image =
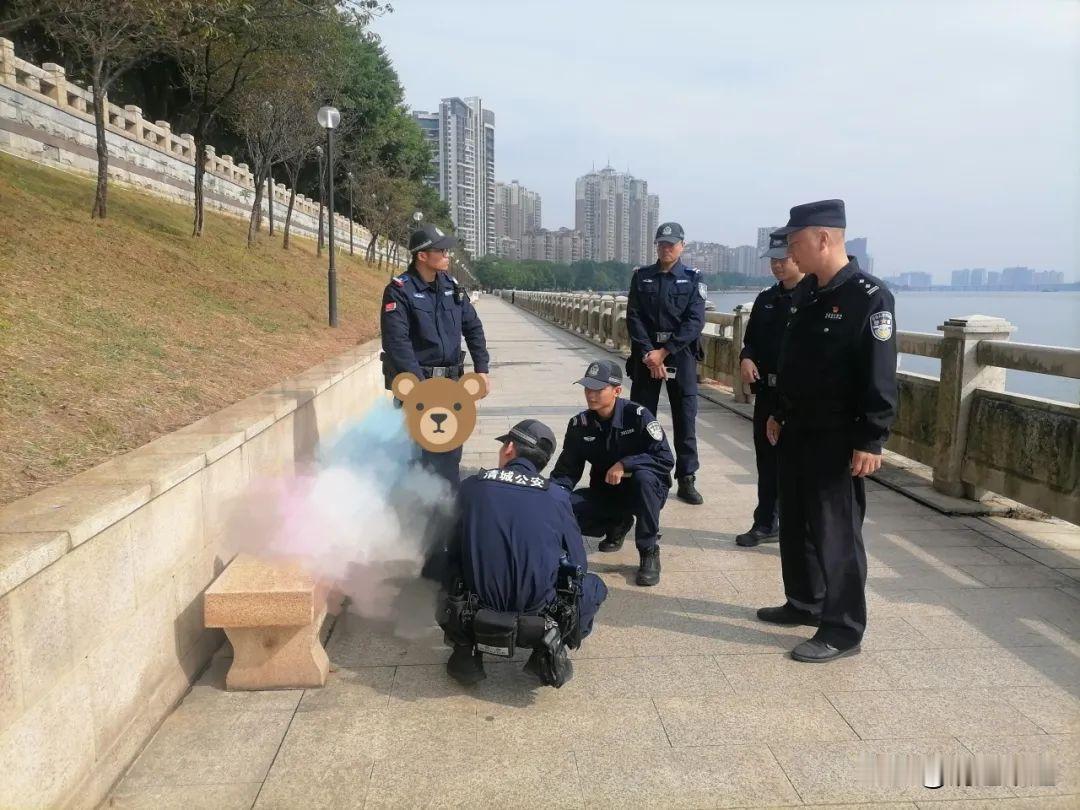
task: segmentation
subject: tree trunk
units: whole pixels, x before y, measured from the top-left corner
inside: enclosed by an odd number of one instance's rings
[[[249,224],[247,240],[247,245],[250,249],[254,244],[259,225],[261,220],[264,179],[264,171],[263,167],[257,167],[255,180],[255,195],[249,219]]]
[[[289,248],[290,231],[296,194],[296,179],[294,176],[292,179],[286,217],[284,226],[283,249],[288,250]]]
[[[193,137],[195,145],[194,170],[194,205],[193,236],[199,237],[203,234],[204,212],[204,182],[206,157],[203,127],[197,127]]]
[[[105,219],[107,214],[108,170],[109,158],[106,135],[105,111],[107,102],[100,62],[96,62],[93,73],[93,103],[96,137],[97,167],[97,181],[95,197],[90,217]]]
[[[366,250],[366,254],[365,258],[368,263],[374,263],[375,259],[375,248],[377,239],[377,235],[372,231],[370,240]]]

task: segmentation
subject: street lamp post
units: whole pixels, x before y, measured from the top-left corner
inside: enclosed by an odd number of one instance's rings
[[[353,199],[353,174],[350,170],[347,175],[349,186],[349,236],[350,256],[354,255],[354,245],[353,230],[354,226]]]
[[[329,226],[328,230],[329,242],[328,290],[329,300],[329,325],[335,328],[338,324],[337,299],[337,283],[335,261],[334,187],[333,154],[333,131],[340,122],[340,113],[335,107],[325,106],[319,109],[317,117],[319,123],[327,132],[327,201]]]
[[[323,223],[324,189],[324,152],[321,146],[316,146],[315,150],[318,160],[319,186],[319,208],[318,221],[317,244],[317,255],[321,257],[322,253],[324,236]]]

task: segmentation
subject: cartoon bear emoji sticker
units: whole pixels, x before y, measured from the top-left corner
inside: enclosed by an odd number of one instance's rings
[[[486,394],[483,378],[477,373],[466,373],[457,381],[440,377],[419,381],[415,375],[404,371],[392,380],[392,392],[403,405],[408,431],[413,440],[427,451],[439,453],[455,450],[463,445],[475,427],[476,419],[476,402]]]

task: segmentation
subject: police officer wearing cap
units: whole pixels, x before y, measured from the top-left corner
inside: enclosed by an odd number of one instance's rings
[[[779,479],[777,449],[767,440],[766,427],[768,417],[773,413],[776,399],[780,347],[795,288],[804,276],[787,253],[787,236],[774,232],[770,237],[770,246],[760,258],[770,258],[770,268],[778,283],[763,290],[755,299],[744,337],[744,346],[740,354],[741,377],[744,383],[751,385],[755,394],[753,421],[753,433],[758,479],[757,489],[758,499],[751,528],[735,538],[739,546],[754,546],[762,542],[776,541],[778,534],[777,496]]]
[[[632,524],[636,525],[635,538],[640,558],[636,581],[641,586],[656,585],[660,577],[659,517],[671,485],[672,453],[660,424],[646,407],[618,397],[622,390],[622,374],[618,363],[599,359],[588,366],[585,375],[576,383],[583,386],[588,408],[570,420],[563,443],[563,448],[552,473],[553,482],[571,491],[578,484],[587,461],[591,466],[589,486],[573,491],[571,498],[574,513],[583,533],[592,536],[606,535],[598,550],[606,552],[619,550]]]
[[[896,363],[897,353],[893,296],[880,280],[860,270],[856,260],[846,254],[844,239],[846,220],[843,200],[827,200],[792,207],[788,225],[780,231],[787,236],[788,254],[807,276],[796,290],[781,346],[776,409],[766,426],[770,441],[780,445],[780,551],[786,603],[757,611],[760,619],[776,624],[817,626],[814,636],[793,648],[792,657],[802,662],[824,662],[859,652],[867,618],[865,594],[866,560],[862,531],[866,502],[863,478],[880,468],[882,449],[897,411]]]
[[[594,618],[608,591],[598,575],[587,573],[587,560],[583,540],[571,506],[570,494],[541,475],[556,447],[554,432],[539,420],[529,419],[517,423],[509,432],[496,440],[502,443],[497,469],[483,470],[462,482],[458,496],[459,524],[448,551],[449,577],[460,576],[467,590],[478,597],[480,606],[494,611],[536,616],[555,601],[560,562],[563,557],[586,573],[581,582],[579,621],[582,637],[591,631]],[[474,651],[473,645],[458,645],[447,664],[448,673],[465,684],[483,679],[482,653]],[[525,670],[538,674],[540,651],[536,648]]]
[[[448,272],[450,261],[449,253],[458,241],[433,224],[425,223],[410,234],[409,247],[411,258],[407,272],[392,279],[384,290],[380,320],[382,340],[385,386],[390,391],[392,380],[400,373],[411,372],[421,380],[442,375],[456,380],[462,374],[464,354],[460,347],[463,335],[476,370],[484,379],[486,390],[488,385],[489,357],[482,325],[468,294]],[[462,449],[445,453],[434,453],[420,448],[421,462],[457,488]]]
[[[655,264],[635,270],[630,282],[626,315],[631,344],[631,356],[627,363],[627,372],[631,378],[630,400],[645,406],[650,413],[657,413],[661,386],[665,381],[672,410],[676,459],[675,472],[678,483],[677,497],[689,503],[699,505],[704,502],[695,485],[695,474],[699,466],[696,437],[697,395],[698,391],[697,362],[704,357],[699,339],[705,323],[706,288],[697,269],[681,264],[684,230],[678,223],[670,222],[659,226],[655,238],[658,260]]]

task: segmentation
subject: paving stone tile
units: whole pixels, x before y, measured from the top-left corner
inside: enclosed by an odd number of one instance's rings
[[[671,742],[674,747],[765,742],[784,740],[847,740],[856,737],[851,729],[824,696],[810,693],[793,695],[771,692],[767,694],[695,700],[680,698],[656,699],[656,704]]]
[[[314,688],[305,690],[297,708],[297,712],[328,710],[349,711],[384,708],[388,706],[396,671],[394,667],[363,667],[353,668],[332,666],[325,685],[321,688]]]
[[[861,739],[891,739],[984,734],[989,735],[1014,733],[1025,728],[1027,733],[1038,733],[1038,727],[1007,702],[996,690],[978,689],[912,690],[830,692],[827,697]]]
[[[861,740],[852,742],[798,743],[771,743],[770,747],[801,797],[808,803],[870,802],[876,809],[878,801],[923,799],[930,791],[919,782],[912,786],[890,785],[888,780],[875,778],[873,771],[863,766],[874,762],[879,755],[886,763],[894,756],[898,762],[909,756],[917,765],[923,756],[965,756],[967,752],[956,739],[947,735],[922,739]],[[934,796],[941,799],[966,797],[1005,798],[1013,795],[1008,788],[943,788],[932,791]],[[923,772],[919,768],[913,776],[920,778]]]
[[[347,774],[334,774],[331,779],[320,776],[304,781],[290,782],[277,780],[264,782],[254,805],[254,810],[333,810],[364,807],[373,763],[359,765],[355,771]]]
[[[1070,584],[1070,578],[1044,565],[1034,563],[1027,565],[1014,564],[997,566],[977,565],[972,566],[966,565],[959,567],[987,586],[998,588],[1003,587],[1053,587],[1063,584]]]
[[[488,753],[450,753],[434,761],[420,762],[404,757],[392,757],[375,762],[364,808],[429,807],[467,807],[584,808],[573,752],[562,752],[545,754],[492,751]]]
[[[861,644],[864,653],[898,649],[924,649],[928,644],[926,636],[915,628],[912,617],[904,618],[893,616],[870,615]]]
[[[292,689],[253,691],[244,690],[228,691],[225,687],[225,679],[232,657],[219,654],[212,659],[211,664],[183,699],[182,704],[186,709],[210,716],[216,713],[231,714],[243,712],[291,712],[296,708],[303,694],[303,689]]]
[[[1017,647],[1013,648],[978,648],[949,650],[946,655],[937,650],[903,650],[883,651],[876,654],[876,659],[902,689],[986,687],[1009,686],[1048,686],[1069,673],[1076,674],[1076,658],[1066,651],[1051,647]]]
[[[985,616],[977,614],[964,616],[956,615],[922,615],[908,617],[906,621],[926,638],[926,646],[947,649],[975,647],[1049,646],[1068,641],[1057,626],[1040,617],[1020,618]]]
[[[913,544],[885,544],[879,543],[867,548],[869,563],[873,566],[883,566],[891,568],[901,568],[905,565],[947,566],[968,565],[1001,565],[1004,561],[985,547],[965,546],[952,546],[930,547]],[[1015,554],[1024,562],[1031,562],[1021,555],[1008,549],[1001,550]]]
[[[602,712],[591,711],[589,700],[564,701],[557,705],[545,705],[525,708],[491,706],[477,714],[476,750],[543,752],[548,755],[563,751],[620,747],[644,748],[668,745],[668,740],[653,701],[648,698],[628,698],[621,701],[604,701]]]
[[[1039,735],[995,737],[959,737],[961,743],[974,755],[993,756],[1025,755],[1033,757],[1045,756],[1053,766],[1055,785],[1017,785],[1011,789],[1018,797],[1045,797],[1057,795],[1071,795],[1080,797],[1080,737],[1074,734],[1041,734]],[[1036,774],[1028,774],[1031,781],[1038,781]]]
[[[766,745],[723,745],[699,748],[630,750],[622,749],[581,751],[575,755],[585,801],[588,807],[655,807],[676,808],[773,806],[799,802],[799,797]]]
[[[811,666],[794,660],[786,652],[750,655],[724,655],[716,657],[717,663],[735,692],[740,695],[761,695],[776,691],[788,695],[798,692],[819,692],[828,689],[846,691],[865,689],[885,689],[895,686],[891,677],[878,665],[871,654],[862,654],[839,660],[827,666]]]
[[[1080,699],[1066,688],[1056,687],[1018,687],[1000,690],[1003,699],[1040,727],[1045,732],[1051,734],[1080,734]]]
[[[901,538],[912,545],[933,548],[952,546],[981,546],[986,544],[988,538],[970,530],[951,528],[944,528],[940,526],[925,526],[918,528],[898,527],[894,529],[882,530],[876,527],[867,527],[864,531],[864,539],[868,547]]]
[[[1038,798],[1022,798],[980,799],[948,801],[921,801],[916,803],[917,810],[1074,810],[1080,802],[1080,796],[1047,796]]]
[[[985,586],[982,581],[956,566],[946,565],[934,566],[919,564],[907,565],[877,566],[868,572],[867,589],[882,593],[895,590],[928,589],[941,590],[960,588],[980,588]]]
[[[261,782],[246,783],[158,787],[135,789],[119,789],[110,796],[105,806],[113,810],[250,810],[261,787]]]

